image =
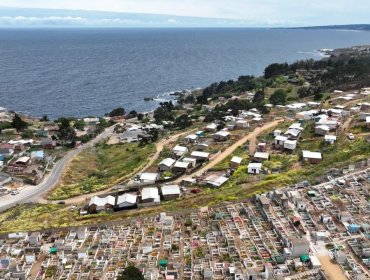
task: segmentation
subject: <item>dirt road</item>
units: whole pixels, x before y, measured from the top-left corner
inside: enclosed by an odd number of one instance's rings
[[[329,280],[348,280],[348,279],[344,274],[339,265],[332,262],[329,256],[320,256],[318,257],[321,263],[323,269],[326,275],[328,276]]]
[[[234,152],[237,148],[243,145],[248,141],[254,138],[255,138],[263,132],[272,128],[273,128],[279,124],[279,123],[285,121],[282,119],[278,120],[276,120],[268,123],[261,127],[258,127],[250,133],[240,139],[232,145],[222,152],[214,157],[209,163],[196,172],[190,175],[183,176],[179,178],[174,182],[178,183],[181,182],[185,177],[194,176],[198,176],[211,168],[212,168],[221,162]]]
[[[144,172],[155,163],[155,162],[159,157],[161,152],[163,151],[164,147],[170,145],[170,143],[174,142],[179,138],[184,135],[190,134],[193,131],[186,131],[174,135],[168,138],[169,139],[164,139],[156,143],[156,151],[155,153],[145,165],[145,166],[141,167],[137,170],[136,170],[131,174],[138,174]],[[82,195],[74,197],[64,200],[66,204],[70,205],[74,204],[78,204],[85,201],[86,200],[88,200],[94,196],[98,196],[106,194],[110,192],[112,192],[113,187],[97,192],[92,193],[84,195]],[[48,202],[44,199],[40,200],[39,201],[39,202],[44,203]]]

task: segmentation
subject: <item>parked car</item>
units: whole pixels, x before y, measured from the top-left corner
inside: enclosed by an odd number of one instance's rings
[[[12,192],[11,190],[11,195],[15,195],[19,194],[19,191],[15,190],[13,190]]]
[[[58,201],[57,204],[61,204],[62,205],[66,204],[65,201]]]
[[[355,138],[355,137],[352,133],[348,133],[348,135],[347,136],[349,140],[354,140]]]

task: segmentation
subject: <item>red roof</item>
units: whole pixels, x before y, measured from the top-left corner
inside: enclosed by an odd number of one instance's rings
[[[0,144],[0,148],[3,149],[12,149],[15,147],[11,144],[7,143],[2,143],[4,144]]]

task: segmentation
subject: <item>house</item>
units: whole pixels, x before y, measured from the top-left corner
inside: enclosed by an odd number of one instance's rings
[[[235,123],[237,128],[242,129],[248,128],[249,126],[249,125],[248,121],[244,120],[237,120]]]
[[[120,194],[117,198],[116,207],[118,209],[130,209],[136,207],[137,203],[137,195],[135,194],[125,193],[121,195]]]
[[[321,162],[322,158],[322,156],[320,152],[313,152],[305,150],[302,151],[303,156],[303,160],[312,164],[318,163]]]
[[[360,110],[364,112],[370,112],[370,103],[366,102],[365,102],[361,103],[361,105]]]
[[[178,157],[180,157],[184,155],[188,152],[188,148],[183,146],[177,145],[176,145],[172,150],[174,154]]]
[[[41,141],[41,146],[46,149],[51,149],[55,148],[56,144],[56,142],[51,138],[42,138]]]
[[[259,152],[266,152],[267,148],[267,144],[265,143],[259,143],[257,146],[256,150]]]
[[[158,168],[161,171],[166,171],[171,170],[171,169],[175,163],[177,161],[171,158],[167,158],[163,160],[159,163]]]
[[[197,143],[195,147],[196,149],[200,151],[204,151],[204,150],[208,149],[209,145],[209,144],[205,142],[200,142],[202,143]]]
[[[160,176],[158,173],[143,173],[140,175],[140,179],[139,179],[141,183],[149,184],[153,184],[157,181],[159,180]]]
[[[141,202],[144,203],[160,203],[160,199],[158,191],[158,188],[154,187],[151,187],[147,188],[143,188],[141,192]]]
[[[199,137],[195,134],[189,134],[191,135],[187,135],[185,138],[185,140],[189,143],[196,143],[198,138]]]
[[[161,192],[164,200],[170,200],[175,199],[180,197],[180,189],[178,185],[165,185],[161,187]]]
[[[283,134],[288,137],[288,139],[292,140],[296,140],[300,137],[301,131],[302,130],[296,129],[289,129]]]
[[[303,238],[294,237],[290,237],[288,240],[288,249],[289,249],[291,254],[290,257],[294,258],[299,257],[302,255],[308,255],[310,250],[310,243],[306,238],[302,237]]]
[[[230,135],[231,134],[227,131],[220,130],[222,131],[219,131],[213,135],[213,139],[216,141],[225,141],[229,139]]]
[[[326,135],[328,134],[330,130],[329,126],[325,125],[318,125],[320,126],[316,126],[315,129],[315,134],[318,135]]]
[[[213,123],[212,123],[208,125],[207,125],[205,129],[205,131],[212,132],[216,132],[217,130],[217,124]]]
[[[325,139],[324,137],[326,143],[333,144],[334,144],[337,138],[335,135],[325,135]]]
[[[196,159],[194,158],[185,158],[181,161],[188,163],[190,163],[190,164],[192,168],[196,167]]]
[[[210,156],[210,153],[198,151],[194,151],[191,153],[191,157],[195,158],[198,162],[201,162],[208,161]]]
[[[236,123],[234,122],[230,122],[226,123],[226,124],[225,128],[229,131],[231,131],[237,129]]]
[[[282,134],[282,130],[278,129],[274,130],[273,133],[274,137],[280,136]]]
[[[21,166],[25,166],[29,164],[30,162],[30,157],[24,156],[19,158],[13,163],[16,165]]]
[[[121,143],[127,143],[138,142],[140,137],[140,136],[144,136],[147,134],[141,129],[137,129],[135,130],[128,130],[124,132],[119,135],[119,139]]]
[[[248,173],[251,174],[259,174],[261,171],[262,167],[262,163],[249,163],[248,166]]]
[[[262,162],[269,159],[269,153],[263,152],[256,152],[254,155],[254,160],[258,162]]]
[[[370,128],[370,116],[367,116],[366,119],[366,125],[369,130]]]
[[[190,169],[191,165],[191,163],[190,162],[178,161],[174,164],[173,169],[175,171],[176,171],[180,172],[185,173]]]
[[[33,232],[27,237],[29,245],[31,246],[35,246],[39,245],[39,244],[41,240],[41,234],[38,232]]]
[[[43,161],[45,157],[44,151],[40,150],[39,151],[35,151],[31,152],[31,160],[34,161]]]
[[[88,255],[88,248],[84,247],[80,248],[78,248],[77,253],[77,258],[78,260],[85,259]]]
[[[89,213],[97,213],[102,211],[106,211],[113,210],[113,208],[115,204],[115,197],[110,195],[109,195],[105,197],[103,197],[95,196],[91,199],[88,207],[89,209]]]
[[[236,168],[239,167],[242,161],[242,158],[237,156],[233,156],[230,162],[230,164],[232,168]]]
[[[284,149],[288,150],[293,151],[296,149],[297,145],[297,140],[286,140],[284,143]]]
[[[2,144],[0,144],[0,155],[1,155],[5,158],[10,158],[14,153],[14,146],[12,144],[4,143]]]
[[[288,138],[284,136],[280,135],[277,135],[275,138],[274,144],[277,146],[283,147],[285,142],[286,140],[287,142]]]
[[[212,187],[219,187],[229,180],[230,179],[226,177],[222,175],[223,176],[215,175],[217,174],[212,174],[205,179],[206,184],[211,186]]]
[[[85,124],[87,126],[99,124],[100,120],[99,122],[99,118],[95,117],[90,117],[92,118],[86,117],[88,118],[84,118],[83,121]]]
[[[198,136],[198,139],[200,137],[204,137],[205,136],[205,132],[203,131],[198,131],[194,134]]]
[[[364,112],[360,112],[359,119],[365,121],[366,121],[366,118],[370,116],[370,113]]]

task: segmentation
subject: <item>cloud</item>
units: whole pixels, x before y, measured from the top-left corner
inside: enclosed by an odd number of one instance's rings
[[[9,16],[1,16],[0,19],[0,24],[3,25],[77,25],[87,25],[89,22],[89,20],[85,18],[81,17],[63,16],[54,16],[38,17],[16,16],[13,17]]]
[[[370,2],[367,0],[328,0],[324,1],[320,0],[287,0],[283,1],[279,0],[184,0],[180,1],[168,0],[88,0],[2,0],[0,5],[9,7],[28,8],[59,9],[101,11],[158,14],[167,15],[176,20],[173,16],[185,16],[229,19],[245,21],[251,23],[255,26],[288,25],[311,25],[357,23],[369,23],[369,18],[368,13],[370,9]],[[175,25],[175,22],[167,22]]]

